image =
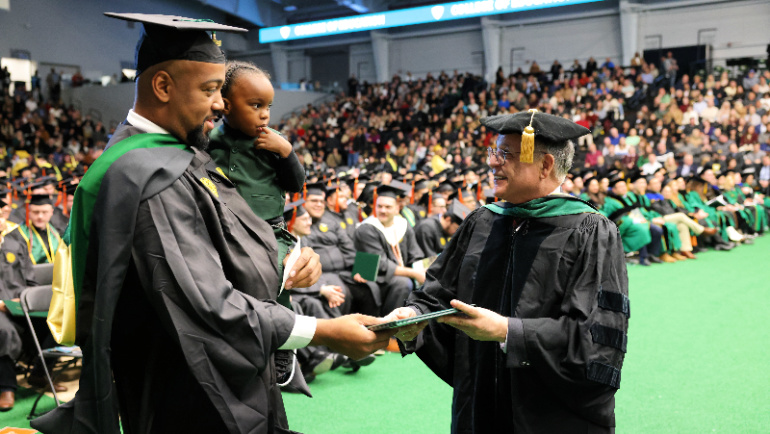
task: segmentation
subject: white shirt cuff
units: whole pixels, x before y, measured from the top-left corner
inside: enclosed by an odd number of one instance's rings
[[[308,345],[314,336],[317,326],[317,319],[313,317],[301,315],[295,315],[295,323],[288,339],[279,349],[282,350],[290,350],[302,348]]]
[[[506,333],[506,337],[504,342],[500,343],[499,344],[503,353],[507,355],[508,336],[509,338],[508,333]]]

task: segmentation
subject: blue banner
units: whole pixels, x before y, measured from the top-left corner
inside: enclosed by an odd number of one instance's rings
[[[326,36],[356,32],[468,18],[546,8],[595,2],[603,0],[482,0],[480,1],[463,1],[411,8],[387,12],[366,14],[355,16],[275,27],[264,28],[259,30],[259,43],[267,43]]]

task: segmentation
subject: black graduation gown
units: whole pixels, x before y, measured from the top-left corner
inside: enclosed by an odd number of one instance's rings
[[[342,230],[351,240],[354,233],[357,220],[355,220],[350,216],[346,214],[347,210],[343,212],[337,213],[331,210],[325,209],[324,215],[327,220],[334,221],[334,224],[338,225]]]
[[[355,259],[355,248],[348,234],[346,226],[341,224],[340,215],[326,210],[321,218],[314,222],[311,227],[311,233],[301,239],[302,246],[311,247],[319,255],[323,273],[317,284],[307,288],[292,288],[292,294],[309,297],[318,298],[329,315],[336,317],[343,313],[350,313],[353,302],[353,297],[350,287],[357,285],[353,280],[350,273]],[[337,308],[329,308],[327,300],[320,295],[320,285],[336,285],[341,287],[346,295],[345,303]],[[299,300],[301,305],[304,301]]]
[[[627,278],[622,246],[616,225],[596,213],[525,220],[515,233],[512,217],[498,215],[483,207],[468,216],[444,252],[430,268],[422,290],[413,292],[407,303],[424,313],[448,307],[451,299],[457,299],[489,309],[510,318],[506,354],[499,343],[474,341],[449,326],[433,322],[414,340],[401,347],[405,353],[415,352],[441,378],[454,388],[452,433],[557,433],[568,432],[595,433],[612,432],[614,424],[614,393],[619,386],[620,372],[625,351],[628,320]]]
[[[78,342],[85,351],[80,386],[76,399],[32,422],[41,432],[118,433],[118,410],[126,433],[163,432],[208,432],[257,433],[288,432],[284,408],[276,382],[272,354],[288,339],[294,324],[294,313],[275,302],[279,285],[276,242],[270,225],[257,218],[227,179],[218,174],[208,154],[196,150],[193,154],[174,148],[137,149],[122,156],[107,170],[94,208],[87,263],[78,313]],[[114,135],[121,138],[127,135],[124,126]]]
[[[377,279],[377,283],[385,283],[393,278],[398,263],[395,254],[388,243],[384,235],[375,226],[368,224],[361,224],[357,230],[354,241],[355,249],[359,251],[376,254],[381,256],[378,275]],[[413,229],[407,225],[406,232],[399,245],[404,265],[408,267],[413,263],[425,257],[424,253],[417,243]]]
[[[320,218],[313,222],[310,235],[303,237],[301,241],[303,246],[312,247],[315,252],[319,254],[323,272],[342,272],[351,270],[355,259],[355,248],[351,239],[347,234],[347,230],[340,225],[340,220],[327,210]]]
[[[438,216],[434,216],[424,220],[415,227],[415,234],[417,242],[420,246],[425,256],[429,257],[436,256],[443,252],[450,238],[445,234]]]
[[[18,298],[26,287],[36,285],[32,263],[30,259],[26,243],[18,234],[18,230],[15,230],[5,236],[0,247],[0,300],[8,300]],[[24,329],[18,325],[25,320],[18,318],[11,318],[11,314],[0,312],[0,357],[8,356],[13,360],[17,359],[22,349],[22,336]]]

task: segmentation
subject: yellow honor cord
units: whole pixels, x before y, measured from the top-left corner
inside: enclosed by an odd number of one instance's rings
[[[55,253],[53,249],[51,235],[52,231],[49,223],[46,225],[47,233],[48,249],[46,249],[46,244],[37,230],[34,226],[30,226],[31,231],[34,231],[34,235],[40,242],[42,249],[45,254],[48,263],[53,263]],[[33,258],[33,264],[37,263]]]
[[[524,131],[522,135],[521,143],[520,162],[527,163],[532,163],[534,160],[535,136],[535,131],[532,125],[535,113],[537,113],[537,109],[531,109],[528,111],[532,114],[529,126],[525,127]]]

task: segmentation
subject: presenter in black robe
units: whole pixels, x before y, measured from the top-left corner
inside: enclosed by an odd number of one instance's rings
[[[325,320],[301,316],[275,302],[281,283],[278,273],[277,246],[271,227],[255,215],[204,150],[217,113],[223,106],[220,89],[225,77],[224,55],[205,30],[230,31],[235,29],[202,20],[143,14],[113,14],[116,18],[144,22],[144,34],[137,47],[137,96],[125,123],[117,129],[104,153],[95,161],[77,188],[71,219],[73,280],[77,305],[77,343],[82,347],[84,358],[79,390],[75,398],[31,423],[42,433],[84,433],[113,434],[122,433],[259,433],[290,432],[276,380],[273,355],[277,349],[295,349],[309,344],[326,346],[357,359],[387,345],[389,336],[370,332],[360,325],[378,322],[373,317],[349,316]],[[316,253],[303,250],[285,287],[311,285],[321,276]]]
[[[453,316],[404,328],[397,334],[405,354],[414,352],[441,378],[454,388],[452,433],[614,433],[614,395],[620,384],[620,374],[626,348],[629,311],[627,279],[623,250],[616,226],[589,205],[576,198],[556,193],[572,162],[574,145],[570,142],[588,131],[568,120],[544,114],[523,112],[484,119],[483,124],[500,133],[496,148],[490,149],[490,163],[495,175],[495,196],[508,201],[484,206],[467,217],[447,248],[428,271],[424,287],[410,296],[406,307],[394,311],[389,317],[402,318],[455,306],[468,316]],[[534,132],[534,149],[524,146]]]

